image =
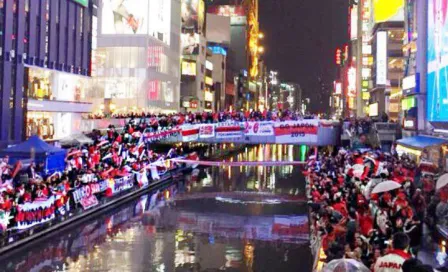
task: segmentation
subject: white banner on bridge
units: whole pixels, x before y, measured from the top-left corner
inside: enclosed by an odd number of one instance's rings
[[[296,143],[317,144],[318,138],[318,132],[319,120],[306,120],[294,121],[289,121],[274,123],[275,141],[277,143]]]
[[[182,141],[185,142],[197,141],[199,137],[199,133],[200,129],[199,130],[199,125],[183,125],[181,131],[182,137]]]
[[[207,138],[211,138],[215,137],[215,125],[213,124],[201,124],[199,127],[199,138],[203,139]]]
[[[216,138],[219,139],[240,138],[243,136],[243,127],[238,123],[225,123],[223,124],[218,124],[215,128]]]
[[[274,123],[269,121],[263,121],[259,122],[245,122],[241,123],[244,127],[244,132],[245,136],[273,136],[274,134]]]

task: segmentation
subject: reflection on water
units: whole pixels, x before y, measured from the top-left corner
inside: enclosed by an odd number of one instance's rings
[[[9,271],[311,271],[311,258],[309,250],[308,222],[304,200],[304,180],[298,167],[243,167],[234,168],[218,167],[195,170],[193,174],[164,189],[150,193],[110,213],[99,216],[93,220],[72,230],[67,230],[5,260],[0,261],[0,268]],[[299,160],[307,148],[299,147],[273,145],[252,147],[228,160],[292,160]]]

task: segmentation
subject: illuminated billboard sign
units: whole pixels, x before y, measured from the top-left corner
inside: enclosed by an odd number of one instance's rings
[[[101,26],[102,34],[117,34],[128,35],[126,34],[140,35],[148,33],[148,0],[129,0],[125,1],[107,0],[102,0]]]
[[[181,11],[182,29],[184,33],[202,33],[203,28],[204,24],[205,8],[205,4],[203,0],[182,0],[181,7]]]
[[[236,17],[245,16],[245,14],[244,7],[240,5],[230,6],[232,5],[215,5],[208,7],[208,8],[207,12],[213,14],[221,16],[232,17]]]
[[[428,0],[428,25],[427,58],[428,62],[427,71],[427,117],[429,121],[442,122],[448,121],[448,92],[447,88],[448,72],[448,52],[446,48],[448,44],[447,41],[448,26],[447,15],[448,0]]]
[[[347,91],[347,96],[350,97],[355,97],[357,92],[356,91],[356,68],[352,67],[350,67],[347,72],[347,80],[348,84]]]
[[[185,55],[197,55],[199,54],[200,40],[199,34],[195,33],[182,33],[181,36],[181,44],[182,54]]]
[[[353,40],[357,39],[358,31],[358,7],[359,6],[355,5],[350,8],[350,36],[351,40]]]
[[[377,74],[376,83],[378,85],[386,85],[387,81],[387,32],[385,31],[381,31],[377,33],[376,64],[376,70]]]
[[[192,76],[196,76],[197,69],[196,64],[196,62],[182,61],[182,75]]]
[[[377,23],[392,21],[404,21],[404,0],[373,0],[374,21]]]
[[[89,1],[90,0],[71,0],[85,7],[88,7]]]
[[[338,81],[334,81],[334,94],[339,95],[337,94],[342,94],[342,83]]]

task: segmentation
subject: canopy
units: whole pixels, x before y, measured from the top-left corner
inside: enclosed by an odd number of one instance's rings
[[[57,171],[63,171],[65,167],[65,160],[66,150],[50,145],[42,140],[37,136],[32,136],[26,141],[21,143],[0,151],[0,157],[9,156],[9,162],[14,163],[19,160],[30,159],[34,160],[37,163],[45,163],[46,170],[50,172]]]
[[[419,135],[419,136],[410,137],[397,140],[397,143],[401,145],[416,149],[423,149],[431,146],[435,146],[444,144],[448,143],[448,140],[446,139]]]
[[[77,134],[74,134],[64,138],[60,140],[60,144],[63,146],[75,146],[84,145],[93,144],[93,140],[85,135],[81,133]]]

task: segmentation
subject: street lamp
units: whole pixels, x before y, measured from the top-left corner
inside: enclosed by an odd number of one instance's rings
[[[264,47],[260,46],[259,48],[258,46],[258,52],[260,53],[264,53]]]
[[[258,35],[259,40],[260,39],[263,39],[264,38],[264,34],[260,32]]]

